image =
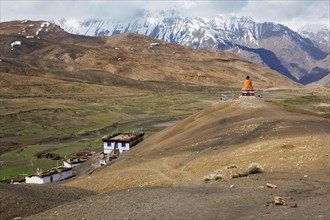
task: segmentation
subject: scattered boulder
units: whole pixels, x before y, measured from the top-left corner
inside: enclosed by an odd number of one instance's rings
[[[159,46],[161,44],[159,43],[150,43],[150,47]]]
[[[284,198],[277,196],[275,196],[274,199],[274,205],[286,206],[290,206],[292,208],[298,207],[296,202],[295,201],[291,201],[287,202]]]
[[[277,185],[269,183],[268,183],[265,185],[269,188],[277,188]]]
[[[286,205],[286,202],[284,198],[277,196],[275,196],[274,199],[274,204],[277,205],[284,205],[282,206]]]

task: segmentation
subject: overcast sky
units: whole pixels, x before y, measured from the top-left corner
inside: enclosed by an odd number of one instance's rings
[[[104,0],[102,1],[94,0],[22,0],[18,1],[12,0],[0,0],[1,12],[0,16],[2,22],[12,20],[22,20],[26,19],[33,20],[49,20],[65,18],[68,20],[72,19],[80,21],[92,18],[103,19],[109,19],[113,18],[120,19],[133,18],[145,9],[153,13],[162,10],[166,10],[175,8],[184,16],[202,16],[204,17],[218,15],[216,14],[247,16],[257,21],[262,22],[267,21],[281,23],[290,27],[305,24],[325,24],[329,25],[329,19],[330,4],[328,0],[275,0],[271,1],[265,0],[229,0],[197,1],[115,1]]]

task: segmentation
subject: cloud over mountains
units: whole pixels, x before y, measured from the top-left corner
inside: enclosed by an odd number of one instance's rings
[[[184,16],[195,17],[204,17],[213,16],[218,14],[248,16],[259,22],[269,21],[281,23],[291,27],[301,24],[313,23],[324,24],[328,24],[330,2],[321,0],[317,1],[259,1],[246,0],[238,1],[202,1],[91,1],[87,0],[53,1],[48,0],[42,1],[16,1],[1,1],[1,21],[28,19],[33,20],[48,20],[64,18],[74,20],[81,20],[94,18],[103,19],[117,19],[121,20],[138,16],[141,10],[146,10],[152,13],[164,10],[174,9]]]

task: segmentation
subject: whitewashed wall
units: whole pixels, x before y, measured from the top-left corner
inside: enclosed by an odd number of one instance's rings
[[[50,178],[49,176],[45,177],[41,178],[43,177],[34,176],[30,176],[32,177],[25,177],[26,183],[29,184],[43,184],[48,183],[50,182]]]
[[[105,154],[109,154],[110,152],[114,150],[115,146],[115,142],[104,142],[104,152]],[[125,143],[117,142],[118,146],[119,153],[123,153],[121,152],[126,151],[130,150],[130,143]],[[109,145],[108,147],[108,143],[110,143]]]
[[[72,170],[68,170],[63,172],[57,173],[56,173],[50,176],[46,176],[42,178],[37,176],[26,177],[26,183],[29,184],[43,184],[53,182],[55,182],[66,179],[72,176],[73,175]]]

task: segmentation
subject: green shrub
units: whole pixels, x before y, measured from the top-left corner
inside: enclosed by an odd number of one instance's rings
[[[228,169],[233,169],[238,168],[238,166],[234,164],[233,165],[229,165],[225,168]]]
[[[251,163],[248,168],[248,174],[253,174],[260,173],[264,172],[262,170],[262,168],[259,164],[255,163]]]
[[[214,176],[214,180],[222,180],[223,178],[223,176],[219,174],[217,174]]]
[[[204,177],[204,182],[208,182],[212,180],[218,181],[216,180],[222,180],[223,178],[224,177],[220,174],[211,174],[208,176]]]
[[[246,172],[244,173],[236,173],[231,175],[232,180],[234,178],[246,177],[250,174]]]

